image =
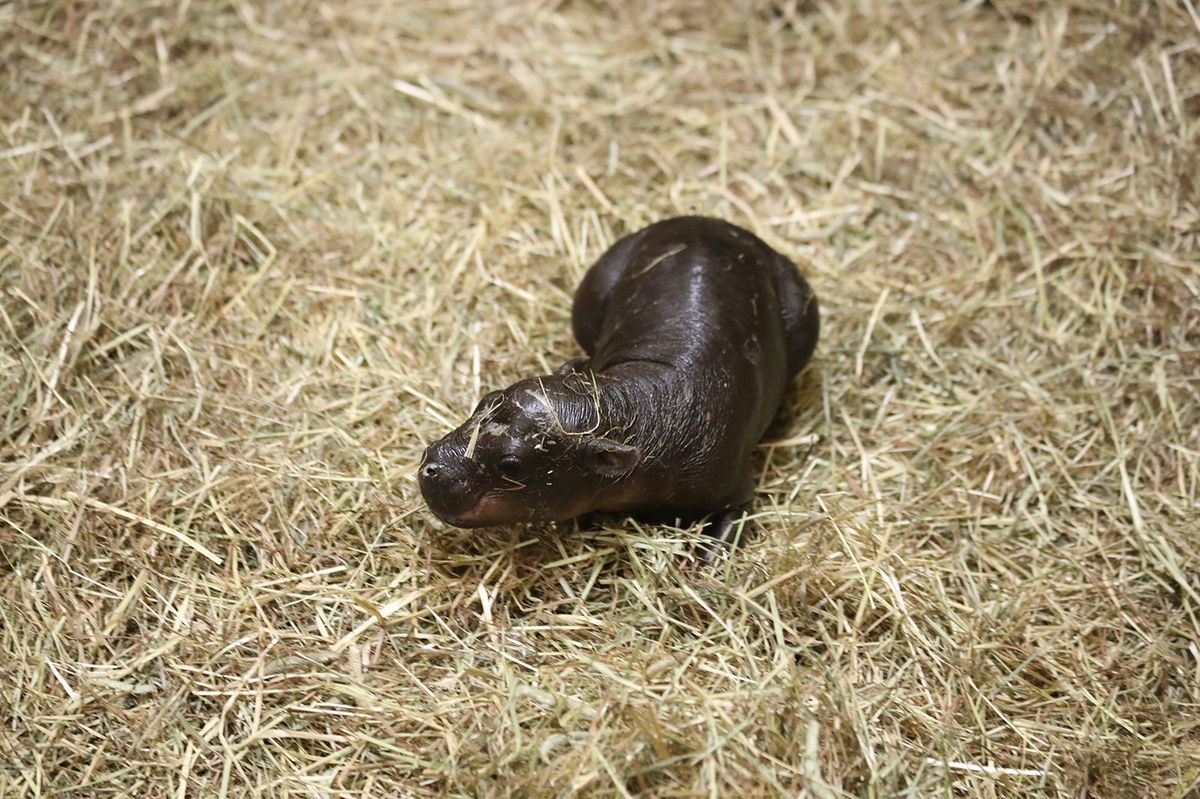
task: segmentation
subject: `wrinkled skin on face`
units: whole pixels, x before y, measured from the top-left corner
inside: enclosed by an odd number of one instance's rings
[[[564,521],[599,507],[605,494],[613,490],[638,465],[640,450],[619,440],[620,431],[602,428],[598,389],[593,376],[572,372],[523,380],[503,390],[485,394],[470,417],[461,426],[428,447],[418,473],[420,489],[431,510],[440,520],[458,527],[476,527],[526,522]]]

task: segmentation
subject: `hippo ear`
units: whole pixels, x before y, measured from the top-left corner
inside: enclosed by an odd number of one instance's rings
[[[586,457],[593,471],[606,477],[615,477],[628,473],[637,465],[641,458],[641,452],[637,447],[603,439],[592,439],[585,444]]]

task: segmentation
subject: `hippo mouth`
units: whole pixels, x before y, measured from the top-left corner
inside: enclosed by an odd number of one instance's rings
[[[503,499],[493,494],[484,494],[474,505],[464,510],[452,513],[442,511],[430,505],[430,510],[442,521],[458,528],[476,528],[509,524],[522,520],[513,516],[511,509]]]

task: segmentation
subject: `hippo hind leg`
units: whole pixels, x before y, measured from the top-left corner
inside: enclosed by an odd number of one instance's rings
[[[819,337],[819,311],[816,297],[808,283],[791,261],[781,255],[774,260],[774,281],[783,319],[789,377],[801,371],[811,358]]]
[[[590,355],[594,353],[603,321],[607,300],[613,288],[624,272],[640,232],[625,236],[612,245],[588,270],[575,293],[572,310],[572,326],[575,337],[582,348]]]

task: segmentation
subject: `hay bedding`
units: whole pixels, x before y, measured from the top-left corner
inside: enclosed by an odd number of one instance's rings
[[[0,5],[0,612],[0,796],[438,795],[1187,796],[1200,785],[1200,583],[1196,578],[1200,494],[1197,134],[1200,116],[1200,20],[1193,2],[1066,2],[496,3],[80,2]],[[713,573],[680,569],[692,533],[612,519],[602,529],[453,531],[433,527],[412,481],[423,442],[455,423],[480,393],[571,356],[568,296],[588,263],[620,232],[677,212],[711,212],[749,226],[804,264],[826,308],[823,342],[762,462],[753,541]]]

